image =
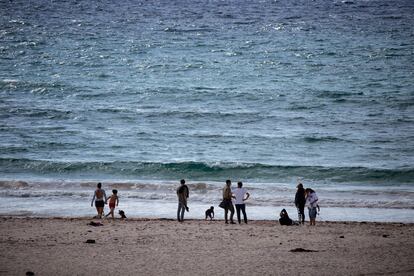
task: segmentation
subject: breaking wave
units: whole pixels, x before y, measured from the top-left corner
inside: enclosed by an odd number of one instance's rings
[[[256,163],[218,162],[214,163],[198,162],[173,162],[169,163],[155,162],[134,162],[130,161],[120,162],[56,162],[40,160],[0,158],[0,166],[4,173],[16,174],[16,173],[73,177],[75,175],[81,175],[87,177],[100,176],[121,179],[131,179],[174,180],[182,178],[189,178],[196,180],[222,181],[228,178],[237,179],[253,180],[257,182],[276,182],[299,177],[314,181],[340,183],[356,183],[360,182],[372,184],[385,184],[396,185],[413,183],[414,175],[414,170],[410,168],[390,169],[359,167],[339,167],[271,165]],[[200,189],[207,185],[199,183],[195,188]]]

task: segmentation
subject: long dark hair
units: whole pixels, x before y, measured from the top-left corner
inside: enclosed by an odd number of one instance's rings
[[[308,193],[315,193],[315,191],[314,190],[310,188],[306,188],[305,192]]]

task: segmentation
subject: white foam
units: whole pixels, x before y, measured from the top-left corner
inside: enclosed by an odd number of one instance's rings
[[[64,198],[52,197],[46,200],[41,197],[34,197],[32,198],[3,198],[0,202],[0,215],[20,215],[24,214],[33,216],[50,217],[56,216],[69,217],[93,217],[96,213],[95,207],[91,207],[91,198],[86,199],[73,197]],[[391,209],[369,208],[334,208],[330,207],[326,208],[322,207],[317,220],[326,221],[360,221],[383,222],[395,222],[414,223],[414,209]],[[121,197],[119,206],[116,209],[125,211],[128,217],[135,218],[176,218],[177,202],[173,201],[125,198]],[[251,206],[247,204],[247,213],[249,219],[258,220],[277,220],[281,209],[285,208],[292,219],[297,220],[297,214],[296,208],[288,206]],[[223,219],[224,215],[223,209],[218,207],[219,200],[207,203],[193,202],[189,201],[190,212],[186,213],[184,217],[195,219],[203,219],[205,210],[212,205],[215,206],[215,214],[217,219]],[[108,211],[107,205],[104,211]],[[305,211],[306,217],[308,217],[306,209]]]

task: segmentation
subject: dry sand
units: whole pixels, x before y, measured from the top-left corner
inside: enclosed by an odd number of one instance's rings
[[[29,270],[39,275],[250,275],[414,275],[414,224],[338,222],[321,222],[316,227],[302,226],[281,226],[275,221],[252,221],[247,225],[226,225],[220,220],[215,221],[189,220],[182,223],[162,219],[152,220],[140,219],[112,222],[104,219],[103,226],[95,227],[87,224],[92,220],[83,218],[34,218],[0,217],[1,248],[0,255],[0,275],[25,275]],[[312,252],[291,252],[296,249],[297,251],[308,250]],[[96,241],[94,243],[86,243],[87,239]]]

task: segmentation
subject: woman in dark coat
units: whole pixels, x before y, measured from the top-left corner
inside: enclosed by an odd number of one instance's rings
[[[305,190],[303,187],[302,183],[299,183],[297,186],[297,191],[295,197],[295,206],[296,206],[298,211],[299,223],[300,223],[304,224],[305,220],[305,216],[304,211],[306,201],[305,196]]]

